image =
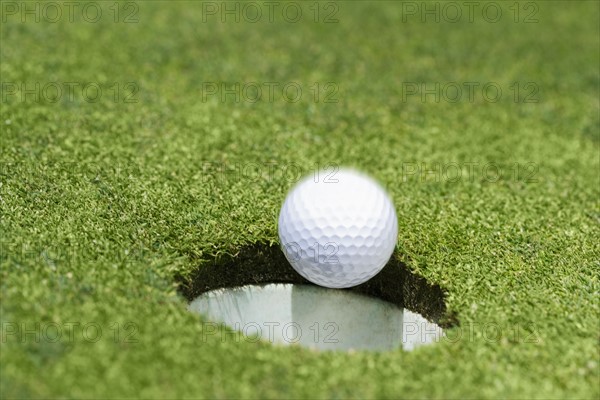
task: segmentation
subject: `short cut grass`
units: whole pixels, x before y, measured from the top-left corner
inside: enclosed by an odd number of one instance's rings
[[[478,13],[454,23],[408,15],[402,3],[378,1],[320,3],[321,17],[338,7],[335,23],[314,22],[313,3],[299,3],[306,17],[293,24],[279,16],[254,23],[206,14],[202,2],[136,2],[133,24],[122,21],[133,11],[122,2],[117,19],[108,2],[97,2],[105,15],[95,24],[76,14],[73,23],[66,14],[57,22],[26,20],[2,10],[0,65],[2,85],[0,160],[0,304],[2,328],[0,389],[2,397],[151,398],[394,398],[599,397],[599,262],[600,258],[599,151],[599,3],[591,1],[520,3],[516,22],[513,2],[496,3],[504,12],[498,23],[489,22]],[[370,173],[386,187],[395,203],[400,223],[396,261],[444,291],[447,310],[457,319],[446,341],[408,353],[399,350],[382,353],[318,353],[300,348],[236,341],[226,330],[210,331],[198,316],[189,313],[179,285],[222,256],[235,257],[245,248],[277,246],[277,210],[297,175],[330,165],[350,165]],[[257,86],[243,86],[253,81],[262,88],[263,99],[251,102]],[[535,9],[537,22],[522,21]],[[302,96],[294,103],[290,99],[299,86]],[[266,83],[277,83],[270,99]],[[72,99],[67,96],[68,83],[73,83]],[[58,100],[55,85],[64,89]],[[472,101],[466,88],[474,86]]]

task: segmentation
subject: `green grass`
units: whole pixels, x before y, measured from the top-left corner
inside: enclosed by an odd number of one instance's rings
[[[538,23],[514,23],[508,3],[502,3],[503,19],[492,25],[476,14],[474,23],[422,23],[411,17],[404,23],[401,4],[390,2],[340,2],[335,24],[314,23],[308,16],[300,22],[223,23],[214,17],[203,23],[201,2],[139,2],[138,24],[113,23],[108,3],[99,3],[106,14],[100,22],[23,22],[3,11],[0,52],[2,91],[0,158],[1,300],[2,339],[0,388],[2,397],[287,398],[351,397],[360,398],[480,397],[599,398],[600,191],[599,186],[599,7],[597,2],[539,2]],[[382,181],[394,199],[399,219],[398,260],[446,293],[446,307],[459,321],[449,335],[473,326],[473,334],[408,353],[318,353],[207,335],[199,318],[186,311],[186,301],[176,286],[221,255],[234,255],[246,247],[277,245],[276,217],[281,203],[292,182],[280,172],[293,163],[306,172],[330,163],[356,166]],[[221,102],[216,95],[202,101],[202,82],[298,82],[304,90],[301,101],[290,104],[277,95],[272,102]],[[448,102],[402,96],[403,82],[497,82],[504,91],[499,102],[488,102],[476,91],[475,101]],[[97,82],[106,89],[97,103],[87,103],[77,91],[73,100],[48,101],[9,95],[6,83]],[[426,179],[405,172],[415,164],[464,165],[462,180],[452,181],[431,175]],[[274,163],[276,174],[257,178],[220,174],[214,166],[230,167]],[[314,102],[310,85],[336,83],[338,103]],[[22,332],[23,327],[38,332],[54,322],[64,334],[56,343]],[[483,165],[500,167],[505,176],[494,182],[481,176]],[[81,327],[94,322],[104,333],[94,342],[83,336]],[[538,85],[537,103],[524,103],[526,82]],[[500,340],[486,340],[484,326],[496,326],[502,333]],[[135,103],[124,103],[129,81],[136,84]],[[520,81],[521,97],[516,103],[509,85]],[[109,88],[116,82],[121,89],[116,102]],[[478,163],[469,180],[465,163]],[[518,177],[513,175],[515,162],[522,167]]]

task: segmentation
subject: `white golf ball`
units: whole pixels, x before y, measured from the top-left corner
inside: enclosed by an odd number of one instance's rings
[[[318,285],[333,288],[345,288],[359,285],[376,275],[385,265],[396,247],[398,231],[397,218],[393,204],[383,188],[375,181],[362,173],[349,169],[341,169],[335,173],[319,176],[309,176],[300,181],[290,192],[285,200],[279,215],[278,228],[280,243],[286,257],[295,270],[306,279]]]

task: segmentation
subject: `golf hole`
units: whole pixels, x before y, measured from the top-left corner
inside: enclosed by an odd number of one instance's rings
[[[298,345],[317,350],[363,350],[380,351],[402,349],[409,351],[419,346],[439,341],[443,334],[441,328],[420,315],[378,298],[346,290],[329,289],[307,284],[273,284],[250,285],[212,290],[202,294],[189,303],[189,310],[201,315],[215,326],[222,324],[251,341],[261,340],[281,345]],[[212,329],[214,335],[220,334],[217,330]],[[225,337],[231,337],[231,333],[226,333]]]
[[[459,325],[455,315],[446,309],[445,294],[441,287],[414,273],[394,255],[381,272],[368,281],[350,289],[327,289],[311,284],[293,269],[278,246],[261,243],[239,249],[235,254],[220,255],[209,261],[204,260],[193,273],[177,277],[180,292],[188,301],[190,310],[202,314],[204,323],[214,334],[228,332],[228,329],[218,329],[219,324],[229,327],[235,334],[239,333],[247,340],[261,340],[276,343],[306,345],[311,348],[336,350],[353,349],[386,350],[402,348],[408,351],[420,345],[437,341],[442,335],[441,329]],[[295,332],[299,324],[301,332]]]

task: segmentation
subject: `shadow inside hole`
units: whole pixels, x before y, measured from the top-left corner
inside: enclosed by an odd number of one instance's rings
[[[181,292],[189,302],[204,293],[219,288],[228,288],[260,283],[279,283],[312,284],[297,273],[290,265],[279,247],[260,244],[243,248],[234,256],[224,256],[200,267],[197,271],[187,278],[179,277]],[[424,278],[412,273],[407,266],[394,258],[372,279],[353,288],[340,290],[352,291],[385,300],[399,307],[413,311],[444,328],[456,325],[456,319],[447,313],[442,289],[437,285],[430,284]]]

